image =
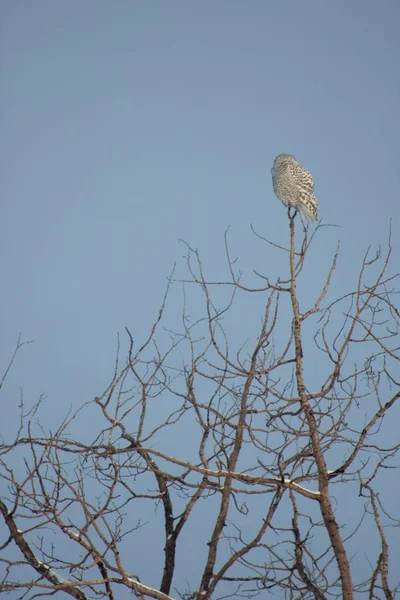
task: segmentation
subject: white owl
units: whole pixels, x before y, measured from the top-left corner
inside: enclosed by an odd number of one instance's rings
[[[281,154],[276,157],[271,171],[274,191],[277,196],[285,206],[293,207],[297,209],[301,214],[305,218],[312,221],[316,219],[318,214],[318,202],[314,195],[314,183],[312,175],[303,167],[298,163],[294,156],[287,154]]]

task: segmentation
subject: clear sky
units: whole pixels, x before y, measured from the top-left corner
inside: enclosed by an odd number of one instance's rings
[[[1,216],[0,223],[1,267],[1,365],[5,364],[21,331],[23,339],[35,342],[22,352],[10,377],[9,390],[17,399],[20,386],[31,403],[43,392],[60,414],[72,403],[76,406],[102,392],[112,375],[117,335],[127,325],[138,338],[144,337],[157,312],[173,262],[182,263],[183,250],[179,237],[198,248],[213,278],[223,278],[223,234],[228,225],[236,254],[247,268],[274,269],[266,247],[254,244],[249,224],[278,243],[287,240],[287,214],[272,192],[270,169],[277,153],[290,152],[313,173],[323,222],[342,226],[325,230],[326,239],[312,259],[308,282],[312,288],[314,274],[323,273],[339,238],[343,246],[335,292],[345,291],[368,246],[386,242],[390,217],[396,233],[400,224],[399,112],[400,100],[400,3],[370,0],[323,2],[316,0],[277,2],[265,0],[167,0],[163,1],[107,0],[1,0],[0,5]],[[394,240],[395,251],[399,257],[399,241]]]

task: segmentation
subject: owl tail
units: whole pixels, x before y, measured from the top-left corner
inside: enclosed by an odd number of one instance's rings
[[[316,220],[317,216],[317,205],[309,201],[309,202],[305,203],[305,202],[296,204],[296,208],[300,213],[303,218],[312,221]]]

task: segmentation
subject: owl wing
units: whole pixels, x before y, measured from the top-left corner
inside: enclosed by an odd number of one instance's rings
[[[300,165],[295,164],[290,166],[293,170],[293,175],[296,183],[302,191],[308,194],[314,194],[314,181],[312,176],[310,172]]]

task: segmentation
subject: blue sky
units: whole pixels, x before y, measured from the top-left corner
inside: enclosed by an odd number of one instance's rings
[[[2,208],[1,229],[3,330],[1,351],[7,356],[19,332],[36,344],[20,358],[18,375],[29,384],[29,389],[58,395],[61,376],[64,390],[73,382],[74,395],[96,393],[105,381],[99,373],[109,365],[115,351],[116,333],[126,325],[144,332],[156,313],[170,269],[183,253],[176,239],[183,238],[199,249],[206,264],[223,258],[223,232],[229,224],[236,253],[246,265],[255,251],[248,226],[253,223],[261,233],[282,241],[287,234],[286,215],[271,189],[270,168],[276,153],[291,152],[314,174],[322,220],[343,226],[326,232],[327,253],[340,237],[347,267],[355,270],[367,245],[385,241],[390,216],[398,220],[400,175],[397,163],[400,129],[399,42],[396,29],[400,10],[397,3],[353,2],[330,3],[310,2],[134,2],[119,1],[57,2],[40,0],[36,2],[1,2],[1,152]]]
[[[353,279],[367,246],[385,243],[391,217],[394,230],[399,228],[400,51],[398,3],[367,0],[331,2],[310,1],[154,1],[100,0],[38,1],[3,0],[0,5],[1,217],[0,221],[2,338],[0,360],[4,365],[19,335],[35,343],[23,350],[9,378],[8,393],[17,398],[21,386],[29,403],[43,393],[60,414],[71,404],[78,406],[103,391],[113,371],[117,335],[127,325],[139,339],[144,338],[157,313],[174,262],[182,274],[183,239],[199,249],[210,277],[225,277],[223,234],[229,225],[232,244],[246,272],[254,268],[277,275],[276,256],[253,239],[249,224],[278,243],[287,240],[287,214],[272,192],[270,169],[275,155],[289,151],[313,173],[323,221],[341,228],[326,228],[312,257],[304,286],[317,290],[339,238],[342,250],[334,292],[340,294]],[[171,313],[181,311],[180,293],[175,292]],[[399,255],[399,242],[394,239],[395,254]]]

